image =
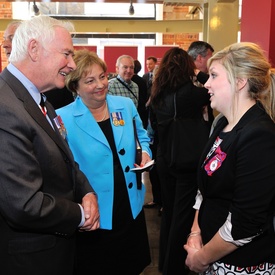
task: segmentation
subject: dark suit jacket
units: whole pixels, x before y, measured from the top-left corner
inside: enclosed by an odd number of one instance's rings
[[[138,108],[138,112],[140,116],[143,123],[143,127],[146,129],[147,129],[148,121],[148,111],[146,107],[146,103],[148,99],[147,92],[147,87],[146,82],[143,78],[138,75],[134,74],[131,80],[137,84],[139,88],[139,95]]]
[[[86,193],[93,191],[83,173],[79,170],[67,145],[59,133],[55,132],[29,93],[17,78],[16,79],[6,68],[0,75],[0,152],[0,176],[1,180],[0,189],[0,242],[1,274],[51,275],[72,274],[74,251],[74,234],[81,220],[81,213],[78,203]],[[56,116],[54,108],[45,101],[50,118]]]
[[[55,110],[65,106],[69,104],[74,101],[74,98],[72,92],[71,92],[65,87],[62,89],[54,89],[46,92],[43,94],[47,97],[47,101],[48,101],[51,103]]]
[[[144,74],[142,78],[146,81],[147,88],[147,92],[149,98],[151,94],[152,81],[151,83],[150,79],[150,73],[148,72]]]

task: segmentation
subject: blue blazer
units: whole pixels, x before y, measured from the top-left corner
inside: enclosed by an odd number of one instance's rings
[[[112,229],[112,213],[114,189],[113,168],[113,155],[111,149],[107,140],[93,116],[80,97],[77,97],[74,102],[56,111],[62,119],[67,131],[67,139],[76,161],[88,179],[98,196],[99,209],[100,215],[100,227],[104,229]],[[124,174],[130,202],[133,218],[137,217],[141,210],[144,202],[145,188],[143,184],[141,190],[137,190],[136,178],[136,174],[129,169],[134,168],[135,158],[135,145],[133,125],[133,118],[136,118],[137,132],[143,151],[146,151],[151,157],[151,152],[149,148],[149,139],[138,114],[136,108],[131,99],[126,97],[107,95],[107,101],[113,133],[118,154]],[[115,126],[112,122],[112,114],[117,112],[121,113],[125,122],[124,126]]]

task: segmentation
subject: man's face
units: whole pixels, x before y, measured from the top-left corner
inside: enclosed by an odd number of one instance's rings
[[[154,61],[155,60],[149,59],[147,61],[146,59],[146,64],[148,72],[153,72],[154,69],[156,64]]]
[[[5,30],[3,38],[4,39],[2,43],[3,48],[7,58],[8,59],[10,55],[12,48],[12,40],[15,32],[18,26],[19,25],[11,25]]]
[[[120,61],[120,62],[119,66],[116,67],[117,71],[117,72],[119,75],[124,81],[129,83],[130,82],[132,77],[134,74],[134,62],[129,58],[122,58]]]
[[[207,73],[208,72],[207,67],[207,63],[208,59],[212,57],[213,53],[209,48],[207,51],[207,53],[205,57],[199,54],[196,59],[194,63],[195,63],[197,69],[205,73]]]
[[[65,78],[70,72],[76,68],[75,63],[73,59],[73,53],[74,49],[70,33],[66,30],[57,26],[56,30],[54,42],[48,44],[44,46],[38,43],[37,49],[37,66],[42,68],[39,73],[41,80],[39,82],[39,89],[41,92],[49,90],[55,88],[63,88],[65,85]]]

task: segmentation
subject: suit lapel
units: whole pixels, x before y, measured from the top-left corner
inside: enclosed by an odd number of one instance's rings
[[[90,136],[109,147],[109,145],[105,136],[100,129],[99,125],[98,124],[93,117],[93,116],[89,110],[86,106],[82,101],[80,97],[78,97],[75,102],[74,108],[73,110],[73,114],[75,122],[81,130],[85,132]]]
[[[30,115],[44,130],[49,136],[56,144],[66,155],[70,155],[68,151],[67,147],[64,143],[60,134],[53,129],[33,99],[27,90],[18,79],[11,74],[6,68],[2,73],[1,76],[8,84],[13,92],[19,100],[23,102],[24,107]],[[46,107],[48,111],[48,114],[51,119],[52,120],[56,115],[54,111],[52,106],[46,102]]]
[[[113,132],[117,133],[114,136],[119,146],[122,139],[123,133],[125,129],[126,127],[127,129],[127,124],[126,120],[127,118],[123,116],[126,113],[122,111],[126,110],[125,109],[123,105],[121,104],[119,100],[116,100],[116,98],[109,102],[107,96],[107,100],[109,108],[111,123],[113,131]],[[115,126],[115,124],[113,122],[112,115],[115,113],[120,113],[121,116],[122,114],[122,118],[124,120],[125,124],[124,126]]]
[[[100,131],[100,127],[93,117],[91,113],[84,103],[82,102],[81,98],[78,97],[75,102],[74,110],[73,111],[73,115],[76,123],[80,129],[99,141],[109,147],[109,144],[105,136],[101,130]],[[120,126],[115,126],[112,122],[112,113],[117,112],[121,112],[124,108],[118,101],[112,100],[116,102],[110,102],[108,99],[108,95],[107,97],[107,101],[108,107],[110,114],[110,120],[113,130],[115,139],[118,141],[118,145],[121,140],[123,133],[123,129],[126,127]]]

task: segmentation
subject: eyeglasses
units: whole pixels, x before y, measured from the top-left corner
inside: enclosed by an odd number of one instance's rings
[[[134,66],[128,66],[124,65],[123,64],[122,69],[127,70],[127,69],[134,70]]]

